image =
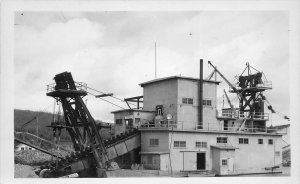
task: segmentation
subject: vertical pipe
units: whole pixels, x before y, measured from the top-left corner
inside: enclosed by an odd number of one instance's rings
[[[198,111],[199,109],[198,123],[202,123],[203,121],[203,59],[200,59],[200,72],[199,76],[200,74],[199,89],[199,107]]]

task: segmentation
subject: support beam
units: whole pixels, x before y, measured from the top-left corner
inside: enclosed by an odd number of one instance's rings
[[[106,94],[97,95],[94,97],[98,98],[110,96],[113,96],[113,93],[110,93]]]

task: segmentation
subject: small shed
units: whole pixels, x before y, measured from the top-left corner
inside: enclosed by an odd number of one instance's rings
[[[239,148],[237,148],[230,145],[211,145],[212,155],[212,168],[216,173],[216,175],[230,175],[235,173],[234,170],[235,154],[235,150]]]

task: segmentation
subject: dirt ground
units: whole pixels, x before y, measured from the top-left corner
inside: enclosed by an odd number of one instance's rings
[[[38,177],[34,172],[34,167],[26,165],[19,164],[15,164],[15,170],[14,174],[15,178],[38,178]]]
[[[34,173],[34,169],[36,169],[32,166],[19,164],[15,164],[15,178],[38,178],[38,176]],[[282,169],[282,173],[278,174],[264,174],[246,175],[242,175],[239,177],[256,177],[260,176],[261,177],[278,176],[290,176],[290,167],[283,167]]]

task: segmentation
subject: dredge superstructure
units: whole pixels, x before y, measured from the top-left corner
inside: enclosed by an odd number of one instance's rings
[[[60,157],[42,167],[39,173],[40,177],[60,177],[76,173],[81,177],[107,177],[107,171],[119,168],[118,158],[130,153],[128,160],[130,164],[139,163],[147,170],[157,170],[171,176],[182,173],[213,173],[217,175],[231,175],[253,173],[268,173],[281,163],[281,156],[280,138],[284,133],[267,127],[266,123],[269,119],[269,115],[264,109],[266,98],[263,94],[264,90],[272,89],[271,81],[263,80],[263,73],[255,69],[257,73],[251,73],[251,67],[248,63],[245,69],[238,78],[238,83],[232,84],[213,64],[209,63],[215,70],[207,79],[203,79],[203,60],[200,60],[200,78],[195,78],[176,76],[157,79],[139,84],[144,90],[143,95],[125,99],[129,108],[112,112],[114,116],[114,123],[115,136],[105,141],[101,136],[94,120],[82,99],[88,93],[86,84],[75,82],[70,72],[59,73],[54,77],[55,83],[47,86],[47,96],[53,97],[62,104],[65,121],[53,123],[50,127],[56,130],[65,128],[69,134],[73,143],[75,152],[66,157]],[[213,74],[219,74],[230,87],[229,92],[237,94],[239,101],[239,108],[234,108],[225,92],[230,108],[217,109],[216,90],[220,82],[212,79]],[[128,102],[137,102],[137,108],[131,108]],[[266,107],[273,113],[275,111],[270,104]],[[106,96],[101,94],[98,98]],[[247,74],[243,75],[246,70]]]

